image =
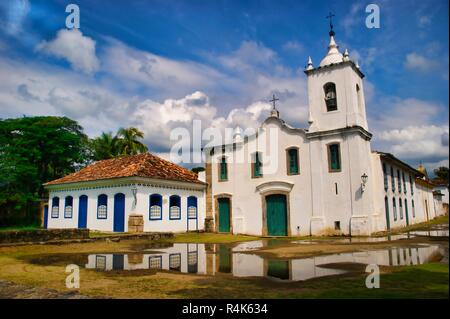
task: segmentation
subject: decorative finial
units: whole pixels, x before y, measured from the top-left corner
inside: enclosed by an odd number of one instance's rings
[[[272,102],[273,106],[273,107],[270,114],[271,117],[275,117],[279,118],[279,113],[277,109],[276,108],[276,101],[279,101],[278,97],[277,99],[274,93],[272,98],[273,99],[268,102]]]
[[[360,68],[359,63],[357,60],[355,65],[357,69],[358,68],[359,69]]]
[[[311,58],[309,55],[307,64],[306,69],[307,70],[312,70],[313,68],[313,63]]]
[[[325,18],[329,19],[330,30],[329,33],[330,37],[332,37],[336,34],[335,33],[333,29],[333,26],[332,19],[335,15],[333,14],[335,13],[329,12],[329,15]]]
[[[349,55],[348,49],[345,49],[345,51],[343,55],[343,61],[348,61],[350,60]]]

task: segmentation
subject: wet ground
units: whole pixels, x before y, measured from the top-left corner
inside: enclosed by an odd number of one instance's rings
[[[115,252],[59,254],[38,255],[25,258],[28,263],[36,265],[62,265],[75,264],[88,270],[104,272],[110,276],[118,275],[137,276],[144,272],[149,274],[158,272],[181,273],[193,276],[199,275],[262,278],[282,282],[303,281],[323,277],[364,271],[366,265],[373,264],[390,267],[416,265],[434,262],[448,263],[448,225],[438,225],[430,229],[383,237],[333,238],[291,241],[283,239],[268,239],[229,244],[181,243],[168,244],[142,243],[133,245],[125,252]]]

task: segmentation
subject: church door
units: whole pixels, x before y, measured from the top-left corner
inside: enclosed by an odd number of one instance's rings
[[[288,236],[287,227],[287,214],[286,195],[277,194],[275,195],[270,195],[266,197],[266,208],[267,230],[269,236]]]
[[[227,233],[230,232],[230,200],[227,198],[220,198],[219,200],[218,198],[219,210],[219,232],[223,232]]]
[[[88,197],[85,195],[83,195],[79,197],[79,205],[78,228],[79,228],[83,229],[87,227],[87,211]]]
[[[268,267],[267,276],[272,277],[278,278],[283,280],[287,280],[290,279],[290,276],[289,261],[281,260],[269,260],[268,263]]]
[[[114,195],[114,222],[113,231],[116,232],[124,232],[125,226],[124,228],[125,216],[125,195],[121,193]]]

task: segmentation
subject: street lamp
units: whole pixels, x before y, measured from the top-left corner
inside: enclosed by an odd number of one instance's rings
[[[367,174],[365,172],[361,177],[361,182],[362,180],[361,187],[361,191],[364,192],[365,188],[368,178]]]

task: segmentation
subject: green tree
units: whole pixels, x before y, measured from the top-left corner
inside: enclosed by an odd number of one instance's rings
[[[434,173],[435,177],[434,180],[439,181],[449,181],[449,168],[447,167],[440,167],[436,169],[435,168]]]
[[[147,152],[148,150],[147,146],[138,140],[144,138],[144,134],[136,128],[131,127],[129,128],[121,128],[118,130],[117,137],[118,153],[122,155],[135,155],[141,153]]]
[[[113,136],[111,132],[105,133],[104,131],[100,136],[91,140],[91,146],[94,160],[101,160],[113,158],[119,156],[118,149],[118,140],[116,136]]]
[[[23,117],[15,119],[0,120],[0,222],[12,216],[1,216],[5,214],[12,214],[27,211],[31,203],[44,196],[45,192],[42,184],[46,182],[63,176],[87,164],[89,157],[89,150],[88,139],[82,128],[77,122],[65,117]]]

